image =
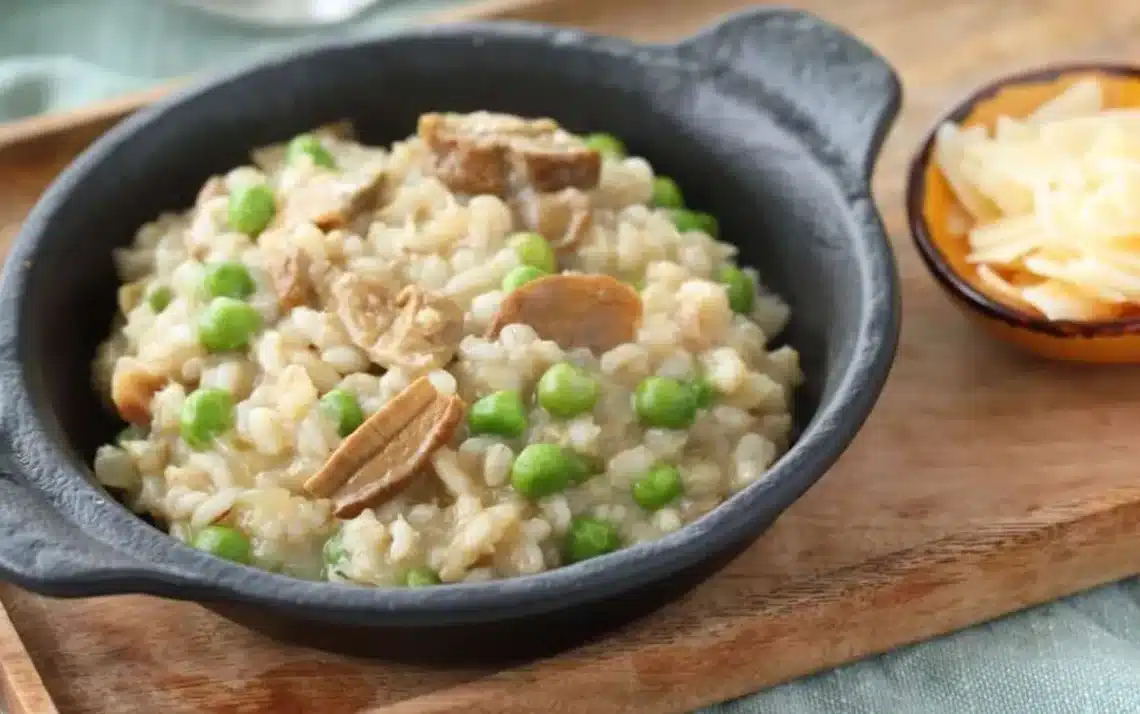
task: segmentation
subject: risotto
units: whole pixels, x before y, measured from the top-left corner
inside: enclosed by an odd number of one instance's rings
[[[133,510],[150,516],[174,537],[223,558],[291,576],[379,586],[422,586],[533,574],[658,538],[693,521],[763,475],[790,443],[792,392],[802,379],[795,349],[768,347],[788,319],[788,307],[761,287],[755,271],[735,265],[736,247],[719,241],[714,217],[686,208],[679,187],[608,135],[574,136],[552,121],[483,113],[423,115],[416,135],[384,149],[361,144],[345,125],[325,126],[283,144],[254,151],[249,164],[207,180],[190,211],[158,217],[114,256],[121,283],[113,332],[98,351],[93,370],[96,387],[129,427],[95,454],[94,474]]]

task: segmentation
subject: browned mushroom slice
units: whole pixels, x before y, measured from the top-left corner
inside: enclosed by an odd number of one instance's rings
[[[556,148],[539,145],[533,139],[512,142],[514,164],[522,183],[541,193],[560,191],[565,188],[591,189],[597,186],[600,179],[601,157],[598,152],[584,146]]]
[[[383,282],[346,273],[333,284],[331,292],[335,310],[353,342],[367,353],[373,362],[388,369],[399,367],[416,374],[445,365],[454,357],[463,335],[464,314],[461,308],[449,298],[424,291],[413,284],[394,294]]]
[[[449,298],[424,291],[416,285],[409,285],[398,294],[393,304],[399,312],[389,332],[374,345],[370,355],[378,364],[403,367],[413,373],[444,366],[453,358],[463,337],[464,314],[462,309]]]
[[[359,214],[374,207],[379,203],[384,182],[384,174],[380,172],[352,179],[336,173],[320,172],[310,176],[287,193],[285,204],[276,225],[289,226],[304,222],[311,222],[324,231],[344,227]]]
[[[492,141],[465,136],[449,126],[444,116],[437,114],[424,114],[419,121],[418,133],[432,153],[432,170],[436,177],[452,190],[468,194],[504,194],[508,180],[505,148]]]
[[[564,349],[587,348],[596,353],[602,353],[634,339],[642,314],[642,304],[638,293],[628,285],[606,275],[561,274],[543,277],[525,284],[505,297],[488,330],[488,337],[495,338],[506,325],[519,323],[531,326],[541,338],[556,342]]]
[[[590,189],[597,185],[600,177],[601,158],[598,152],[589,148],[578,138],[560,129],[557,123],[547,118],[529,120],[511,115],[476,111],[470,114],[426,114],[420,117],[418,132],[430,151],[435,175],[451,189],[462,193],[506,195],[509,191],[528,187],[540,192],[556,191],[568,187]]]
[[[352,518],[365,508],[382,503],[408,484],[411,477],[418,473],[423,474],[431,456],[435,451],[448,443],[463,420],[467,408],[459,397],[438,395],[429,407],[408,421],[395,437],[350,478],[334,497],[335,513],[339,518]]]
[[[546,238],[557,251],[564,253],[574,250],[585,240],[593,221],[589,196],[579,189],[568,188],[555,193],[538,194],[531,191],[524,191],[517,194],[512,203],[517,218],[527,229],[538,232]]]
[[[432,405],[438,394],[428,378],[419,378],[370,417],[345,439],[319,471],[304,483],[304,489],[313,496],[329,498],[339,491],[349,479],[418,415]]]
[[[268,258],[268,268],[281,310],[286,312],[296,307],[310,303],[315,297],[315,290],[309,275],[309,269],[312,262],[308,254],[294,245],[286,250],[271,252]]]
[[[112,374],[111,387],[112,400],[120,416],[127,422],[137,424],[145,424],[150,422],[150,404],[155,394],[167,384],[168,379],[164,376],[153,373],[140,362],[132,358],[124,357],[117,361]]]

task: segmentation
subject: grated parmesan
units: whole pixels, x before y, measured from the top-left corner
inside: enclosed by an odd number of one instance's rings
[[[964,128],[948,122],[937,130],[933,157],[964,212],[969,251],[967,260],[977,268],[980,281],[994,296],[1014,306],[1034,311],[1051,320],[1110,320],[1140,305],[1140,109],[1106,108],[1103,86],[1094,79],[1083,79],[1024,118],[999,117],[991,132],[980,126]],[[952,217],[956,224],[963,223],[961,215]]]

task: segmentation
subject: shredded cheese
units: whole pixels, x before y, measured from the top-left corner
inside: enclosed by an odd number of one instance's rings
[[[1096,80],[1086,78],[1023,118],[1000,117],[992,130],[946,124],[937,130],[933,158],[966,215],[950,216],[955,224],[964,223],[970,250],[967,259],[977,269],[982,285],[1009,304],[1054,319],[1089,321],[1118,318],[1125,309],[1140,307],[1140,110],[1105,108],[1104,90]]]

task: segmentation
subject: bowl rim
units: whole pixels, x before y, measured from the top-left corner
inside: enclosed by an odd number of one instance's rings
[[[1140,317],[1095,321],[1053,320],[1029,314],[987,296],[951,267],[932,238],[924,213],[926,190],[926,172],[930,164],[938,129],[946,122],[961,122],[978,103],[994,96],[1007,87],[1045,82],[1059,79],[1065,75],[1099,73],[1140,79],[1140,66],[1117,62],[1065,62],[1018,70],[995,78],[968,92],[942,112],[925,134],[912,157],[907,171],[905,200],[908,224],[913,242],[931,273],[947,292],[983,316],[1013,327],[1056,338],[1086,338],[1140,335]]]
[[[14,462],[51,475],[42,477],[88,489],[81,496],[51,503],[51,508],[77,528],[82,539],[92,539],[135,561],[138,567],[119,570],[119,575],[97,574],[76,586],[50,574],[22,578],[27,585],[72,595],[136,592],[190,600],[213,599],[271,607],[330,620],[411,626],[462,624],[523,617],[597,601],[676,574],[755,534],[762,513],[778,516],[820,478],[850,444],[879,397],[895,357],[901,321],[901,292],[895,260],[868,182],[840,160],[828,157],[804,135],[800,147],[819,164],[820,175],[835,187],[835,203],[845,211],[861,293],[850,360],[842,365],[831,397],[822,402],[801,435],[761,479],[733,495],[698,520],[655,541],[633,545],[607,555],[532,575],[424,589],[365,587],[298,579],[224,561],[196,550],[148,524],[105,495],[74,465],[70,450],[47,429],[36,408],[37,398],[23,356],[16,359],[11,400],[14,416],[24,437],[13,443]],[[453,41],[521,42],[538,50],[588,53],[625,61],[650,48],[682,48],[740,17],[760,14],[756,10],[734,14],[673,45],[641,44],[580,31],[527,23],[467,23],[411,29],[308,45],[256,62],[184,90],[120,123],[85,151],[49,187],[26,220],[5,265],[0,309],[16,319],[0,322],[0,342],[21,345],[27,271],[60,203],[114,152],[155,123],[233,82],[248,82],[276,68],[318,62],[327,55],[361,50],[375,43]],[[102,501],[96,515],[110,527],[96,539],[81,514],[80,502]],[[43,485],[30,486],[42,499]],[[756,112],[774,111],[758,102]],[[893,118],[899,102],[897,97],[887,121]]]

